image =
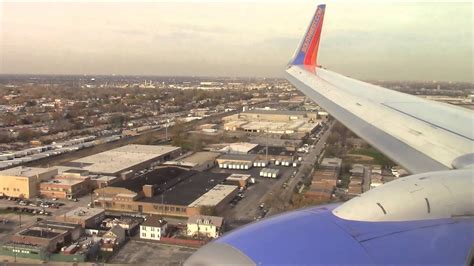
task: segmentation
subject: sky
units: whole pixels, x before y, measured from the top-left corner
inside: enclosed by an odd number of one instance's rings
[[[219,76],[282,77],[286,65],[290,60],[302,37],[317,6],[318,1],[228,1],[151,2],[22,2],[0,1],[0,74],[106,74],[176,76]],[[366,80],[411,80],[464,81],[473,82],[473,3],[421,2],[393,2],[327,1],[318,60],[322,66],[345,75]]]

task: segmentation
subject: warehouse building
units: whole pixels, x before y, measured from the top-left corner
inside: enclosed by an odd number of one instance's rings
[[[238,190],[237,186],[233,186],[232,190],[221,191],[220,201],[218,200],[214,188],[225,180],[230,175],[216,173],[200,172],[180,167],[161,167],[144,175],[131,179],[118,182],[104,188],[94,190],[95,198],[94,204],[103,208],[109,211],[135,213],[154,215],[186,217],[190,215],[201,213],[202,204],[195,202],[206,194],[208,198],[216,199],[209,206],[219,210],[226,204],[236,195]]]
[[[181,150],[179,147],[169,146],[147,145],[137,145],[128,145],[72,161],[63,165],[67,166],[74,167],[89,171],[92,174],[99,174],[111,176],[119,176],[122,174],[128,174],[142,170],[151,166],[157,165],[163,162],[174,158],[180,155]]]
[[[0,194],[11,197],[28,198],[33,198],[39,196],[39,183],[42,181],[46,181],[54,177],[58,173],[57,169],[49,168],[44,168],[24,167],[20,166],[0,171],[0,177],[1,181],[0,188]]]
[[[191,169],[191,170],[202,171],[208,170],[216,165],[216,159],[222,154],[215,152],[197,152],[185,157],[175,160],[165,162],[164,165],[172,165],[184,167]]]
[[[231,201],[236,195],[238,190],[238,186],[232,185],[224,185],[220,184],[215,186],[210,190],[187,206],[189,207],[188,214],[200,214],[202,207],[209,207],[216,213],[220,213],[224,210],[227,203]]]
[[[223,118],[224,124],[224,129],[230,131],[240,130],[248,132],[259,133],[266,132],[274,134],[300,134],[303,136],[314,131],[319,126],[321,121],[317,119],[317,114],[312,112],[276,110],[249,110],[251,111],[246,111],[239,114],[228,116]]]
[[[281,122],[295,120],[306,119],[310,119],[317,120],[317,114],[312,112],[299,111],[277,110],[269,110],[255,109],[253,110],[248,110],[237,115],[240,118],[253,121],[263,120],[276,122],[281,121]],[[223,119],[228,121],[229,116]]]

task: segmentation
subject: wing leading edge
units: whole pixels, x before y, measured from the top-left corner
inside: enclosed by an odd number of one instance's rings
[[[295,58],[286,70],[286,79],[356,134],[381,151],[393,160],[413,173],[418,173],[450,169],[454,160],[459,157],[474,152],[473,111],[441,103],[426,100],[415,96],[402,93],[353,79],[325,69],[318,67],[316,59],[320,38],[325,6],[319,6],[303,40],[296,53]]]

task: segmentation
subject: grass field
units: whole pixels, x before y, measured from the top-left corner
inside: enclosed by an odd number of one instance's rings
[[[348,153],[352,154],[356,154],[368,156],[373,158],[373,162],[374,164],[378,164],[384,166],[392,166],[396,164],[392,161],[390,159],[380,152],[372,148],[367,148],[369,149],[358,149],[352,150]]]

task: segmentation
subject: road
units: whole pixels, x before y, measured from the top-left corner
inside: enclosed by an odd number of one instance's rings
[[[335,123],[331,123],[321,136],[319,140],[317,140],[313,143],[314,147],[308,153],[303,156],[303,161],[302,161],[297,173],[294,177],[291,177],[287,180],[288,186],[286,189],[280,189],[279,191],[275,191],[276,199],[277,204],[273,204],[270,209],[268,215],[273,215],[283,211],[287,209],[290,205],[290,201],[294,192],[294,189],[298,182],[304,179],[307,175],[311,174],[314,166],[325,146],[326,141],[331,131],[332,127]]]
[[[252,168],[248,170],[232,170],[215,168],[212,172],[231,173],[236,173],[249,174],[256,179],[256,184],[251,185],[244,192],[245,197],[241,200],[233,207],[230,205],[224,212],[222,216],[224,216],[227,224],[227,230],[230,230],[253,221],[262,214],[262,210],[259,207],[261,203],[266,201],[266,197],[268,193],[282,186],[283,182],[292,175],[296,168],[290,167],[270,165],[271,168],[280,170],[280,178],[275,179],[260,177],[259,173],[262,168]]]

